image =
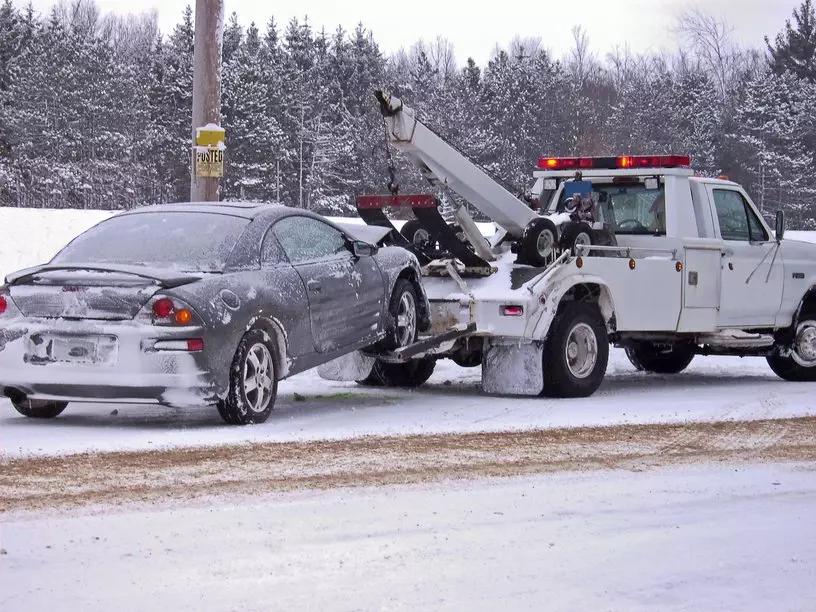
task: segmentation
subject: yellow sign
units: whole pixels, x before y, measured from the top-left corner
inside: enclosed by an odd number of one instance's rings
[[[195,173],[197,178],[219,178],[223,177],[224,171],[224,151],[222,148],[202,146],[195,147]]]
[[[196,128],[196,145],[200,147],[215,147],[222,143],[221,146],[225,145],[226,139],[225,129],[215,124],[211,123],[203,127]]]

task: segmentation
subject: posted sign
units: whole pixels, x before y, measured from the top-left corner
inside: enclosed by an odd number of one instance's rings
[[[226,135],[224,129],[213,123],[196,129],[194,153],[194,167],[196,178],[222,178],[224,173],[224,156]]]
[[[198,178],[219,178],[223,177],[224,171],[224,149],[213,147],[199,147],[195,147],[195,173]]]

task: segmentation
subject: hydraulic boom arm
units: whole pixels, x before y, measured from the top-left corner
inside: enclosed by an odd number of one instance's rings
[[[527,206],[417,119],[414,110],[403,105],[400,100],[377,91],[376,95],[388,128],[389,141],[413,163],[432,184],[446,186],[454,191],[500,226],[511,236],[520,238],[531,221],[537,218],[536,213]]]

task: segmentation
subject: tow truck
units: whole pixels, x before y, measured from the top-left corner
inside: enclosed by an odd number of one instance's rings
[[[622,347],[636,369],[670,375],[684,370],[696,355],[764,356],[775,374],[789,381],[816,381],[816,245],[784,239],[785,216],[777,211],[773,232],[745,190],[725,177],[712,178],[695,175],[687,155],[623,155],[607,157],[541,157],[528,197],[516,197],[422,122],[415,111],[399,99],[379,91],[376,95],[387,128],[389,143],[417,167],[436,194],[359,196],[356,204],[365,223],[387,230],[388,240],[414,249],[423,269],[422,286],[430,303],[431,325],[415,342],[386,353],[358,352],[321,368],[323,378],[416,386],[428,380],[437,359],[448,358],[465,367],[481,367],[483,390],[494,394],[584,397],[595,393],[605,376],[610,346]],[[496,233],[484,238],[464,204],[454,210],[455,224],[447,223],[439,211],[440,198],[451,191],[495,223]],[[410,207],[415,217],[398,232],[384,212],[389,207]],[[401,375],[382,377],[383,368]]]

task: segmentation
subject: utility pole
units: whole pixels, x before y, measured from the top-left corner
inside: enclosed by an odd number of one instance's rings
[[[222,138],[220,148],[212,139],[212,130],[208,139],[199,128],[221,125],[221,75],[224,11],[224,0],[196,0],[192,124],[192,136],[193,148],[191,180],[191,201],[215,202],[219,200],[219,179],[223,172],[223,157],[224,141]]]

